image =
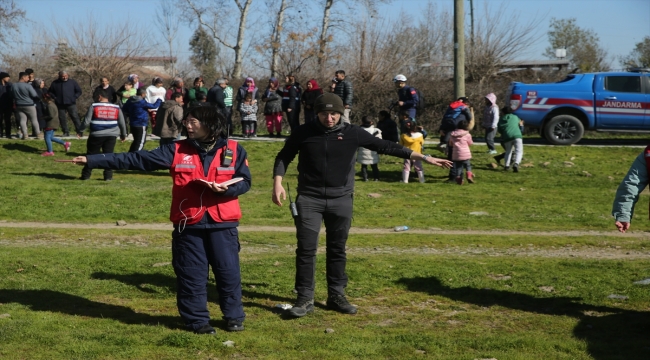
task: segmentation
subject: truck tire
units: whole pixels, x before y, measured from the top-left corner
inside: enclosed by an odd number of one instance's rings
[[[570,145],[579,141],[584,134],[584,127],[580,120],[573,116],[569,115],[559,115],[554,117],[545,125],[543,133],[546,140],[555,145]]]

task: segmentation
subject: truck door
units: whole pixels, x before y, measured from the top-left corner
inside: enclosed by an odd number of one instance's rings
[[[596,121],[599,128],[604,130],[608,128],[617,129],[643,129],[646,121],[645,106],[648,97],[642,84],[642,78],[641,74],[629,73],[631,74],[611,75],[601,75],[597,76],[595,85]]]

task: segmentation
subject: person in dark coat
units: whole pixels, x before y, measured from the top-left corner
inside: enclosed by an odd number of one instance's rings
[[[399,142],[399,135],[397,123],[391,119],[390,112],[383,110],[379,112],[379,120],[377,123],[377,128],[382,131],[382,137],[384,140],[388,140],[395,143]]]
[[[104,89],[107,93],[109,102],[117,105],[118,98],[116,90],[110,85],[108,77],[101,77],[101,84],[96,87],[93,93],[93,102],[99,102],[99,92]]]
[[[315,79],[312,79],[307,82],[307,86],[303,93],[301,99],[302,104],[303,102],[305,123],[316,121],[316,114],[313,107],[317,97],[323,94],[323,90],[319,86]]]
[[[11,138],[12,124],[11,119],[13,111],[13,101],[11,97],[11,88],[12,84],[10,81],[10,75],[5,72],[0,72],[0,137],[3,136],[7,138]]]
[[[73,122],[78,139],[81,137],[79,116],[76,104],[76,100],[82,95],[82,90],[75,80],[69,78],[69,74],[65,71],[60,71],[58,75],[58,79],[53,81],[50,86],[49,91],[53,96],[59,112],[60,125],[63,132],[63,136],[70,136],[67,119],[68,113]]]

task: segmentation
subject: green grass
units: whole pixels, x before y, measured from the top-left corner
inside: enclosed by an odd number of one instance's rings
[[[630,359],[650,356],[645,332],[650,324],[648,288],[631,283],[650,276],[650,260],[594,260],[567,257],[559,258],[493,256],[399,252],[416,246],[467,247],[478,244],[504,249],[520,243],[548,249],[569,244],[577,248],[610,249],[606,243],[617,238],[557,237],[549,245],[540,238],[484,236],[472,239],[444,236],[429,237],[415,234],[353,235],[350,240],[348,296],[361,309],[355,317],[324,310],[325,289],[324,258],[319,254],[317,272],[316,313],[302,319],[286,320],[274,308],[275,304],[293,302],[293,234],[242,233],[242,270],[247,331],[231,334],[222,330],[212,276],[210,282],[209,307],[219,334],[215,336],[197,336],[183,330],[175,308],[175,276],[170,265],[169,234],[161,231],[29,230],[2,229],[1,234],[3,250],[0,254],[0,313],[11,317],[0,319],[0,357],[10,359],[94,359],[259,358],[278,359],[331,358],[540,359]],[[629,248],[647,247],[650,241],[625,239]],[[607,299],[609,293],[629,296],[625,301]],[[235,348],[226,348],[221,343],[227,340],[235,341]],[[511,276],[506,280],[493,280],[494,274]],[[554,292],[540,291],[540,286],[554,286]],[[391,251],[367,251],[369,245]],[[326,335],[325,328],[335,329]]]
[[[475,146],[473,164],[478,184],[460,186],[442,183],[446,175],[445,170],[429,166],[425,169],[427,183],[400,184],[401,160],[383,156],[380,165],[382,181],[364,183],[357,180],[353,226],[387,228],[406,224],[413,228],[543,230],[612,230],[611,206],[616,188],[640,150],[631,148],[551,147],[526,146],[523,164],[533,164],[517,174],[488,168],[492,158],[485,153],[485,146]],[[41,142],[5,141],[0,147],[0,181],[4,185],[0,190],[0,219],[12,221],[80,222],[97,223],[122,219],[132,223],[168,223],[171,181],[166,171],[147,173],[120,170],[109,184],[101,180],[101,170],[94,170],[93,178],[87,182],[78,181],[81,168],[38,156]],[[252,189],[241,198],[244,225],[292,226],[292,221],[286,208],[279,208],[271,202],[272,172],[273,160],[283,143],[242,141],[248,152],[253,181]],[[74,141],[72,154],[57,153],[56,158],[67,158],[81,153],[85,146],[84,141]],[[296,186],[295,162],[286,177],[292,187]],[[648,218],[647,206],[639,206],[634,219]],[[633,230],[649,230],[648,222],[634,221]],[[118,144],[117,152],[127,151],[127,144]],[[486,216],[469,215],[475,211],[488,212]],[[647,193],[641,196],[641,204],[648,202]],[[369,193],[380,193],[380,198],[370,198]],[[147,148],[155,148],[156,142],[147,142]],[[574,166],[566,167],[564,161],[574,162]]]

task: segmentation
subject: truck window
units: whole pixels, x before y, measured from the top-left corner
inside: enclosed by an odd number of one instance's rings
[[[641,80],[640,76],[607,76],[605,80],[605,89],[609,91],[615,92],[636,93],[641,93]]]

